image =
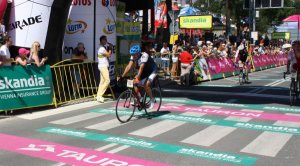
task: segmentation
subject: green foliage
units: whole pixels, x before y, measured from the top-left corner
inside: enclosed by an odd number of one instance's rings
[[[260,12],[260,17],[256,19],[256,30],[261,31],[259,32],[264,33],[266,32],[268,28],[272,26],[272,22],[277,22],[275,23],[280,24],[284,18],[294,14],[300,14],[300,0],[284,0],[284,7],[288,7],[289,8],[271,9],[265,9],[259,10]],[[224,14],[225,16],[226,8],[226,0],[201,0],[197,0],[194,4],[194,7],[212,12],[216,14]],[[230,0],[229,9],[231,13],[231,19],[234,21],[231,23],[235,24],[238,28],[241,24],[241,20],[244,18],[249,16],[249,11],[244,9],[243,10],[243,6],[244,0]],[[207,1],[209,1],[209,7],[208,5]]]

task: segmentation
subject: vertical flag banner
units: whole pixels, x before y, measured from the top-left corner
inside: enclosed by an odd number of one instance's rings
[[[71,58],[73,50],[74,50],[79,42],[83,43],[85,46],[85,52],[87,53],[88,59],[94,60],[92,59],[94,58],[93,51],[94,49],[93,44],[94,34],[93,36],[94,30],[93,22],[94,18],[94,1],[92,0],[88,0],[86,1],[82,1],[82,3],[79,3],[79,1],[73,1],[71,6],[70,8],[69,15],[66,26],[65,31],[64,43],[63,50],[63,59],[67,59]]]
[[[10,15],[9,24],[8,28],[9,34],[12,38],[13,42],[13,45],[18,46],[26,47],[30,47],[34,41],[39,41],[42,49],[45,47],[45,43],[49,24],[49,22],[53,0],[33,0],[29,1],[19,0],[12,1],[12,6]]]
[[[117,5],[118,4],[116,8],[117,12],[116,10],[116,17],[117,15],[116,22],[116,28],[117,34],[118,36],[122,36],[123,34],[124,24],[125,12],[126,4],[123,2],[117,1]]]

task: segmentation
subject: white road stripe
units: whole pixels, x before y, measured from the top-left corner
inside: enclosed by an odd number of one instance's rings
[[[55,124],[66,125],[75,123],[83,121],[94,118],[103,116],[106,114],[102,114],[91,112],[83,114],[82,114],[75,116],[71,117],[58,120],[50,122],[49,123]]]
[[[114,118],[114,119],[106,121],[99,123],[89,126],[88,126],[84,128],[97,130],[104,131],[111,129],[127,124],[131,122],[132,121],[130,121],[126,123],[121,123],[116,119],[118,118]]]
[[[126,149],[130,147],[131,146],[126,145],[122,145],[124,146],[121,146],[117,148],[111,150],[106,153],[108,153],[113,154],[121,151]]]
[[[238,128],[228,127],[222,126],[212,125],[197,133],[181,141],[181,142],[191,144],[203,146],[210,146],[217,142],[237,129]],[[230,120],[234,121],[247,122],[251,120],[251,118],[245,117],[241,117],[231,116],[224,119],[226,120]]]
[[[124,145],[119,147],[118,147],[107,152],[108,153],[112,153],[110,154],[116,153],[122,150],[129,148],[131,146]],[[115,146],[119,144],[113,143],[110,144],[107,144],[107,145],[94,149],[97,151],[103,151],[110,148]],[[50,166],[65,166],[66,164],[61,162],[59,163],[57,163]]]
[[[110,148],[115,146],[119,144],[113,143],[109,143],[111,144],[108,144],[104,146],[100,147],[94,150],[99,151],[103,151]]]
[[[290,139],[293,135],[291,134],[280,133],[266,132],[261,133],[258,137],[245,147],[241,150],[241,152],[266,156],[273,157],[275,157]],[[295,122],[277,121],[274,125],[286,126],[291,127],[300,127],[300,123]],[[293,115],[300,116],[299,114],[287,114],[289,115]]]
[[[34,113],[17,116],[19,118],[30,120],[32,120],[46,117],[54,115],[56,115],[69,112],[76,111],[82,109],[91,107],[95,106],[100,105],[100,103],[95,101],[90,101],[92,102],[86,102],[78,104],[71,105],[69,106],[63,106],[58,108],[52,109],[46,110],[48,111],[34,112]],[[107,103],[109,103],[108,101]]]
[[[186,123],[185,122],[169,120],[164,120],[159,122],[144,128],[134,131],[128,134],[140,136],[147,137],[151,138],[169,131],[182,125]]]

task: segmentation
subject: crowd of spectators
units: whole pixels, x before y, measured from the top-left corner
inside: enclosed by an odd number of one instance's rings
[[[193,67],[194,62],[197,58],[200,62],[201,68],[206,68],[209,66],[205,60],[207,58],[213,58],[224,59],[226,64],[227,59],[231,59],[235,64],[241,50],[245,50],[248,55],[256,56],[267,55],[271,56],[274,55],[288,52],[290,48],[282,48],[283,45],[291,42],[284,40],[271,40],[266,36],[260,36],[258,40],[253,43],[245,39],[235,40],[238,38],[232,35],[228,38],[224,37],[224,35],[214,36],[213,41],[202,39],[197,35],[191,37],[186,34],[179,38],[179,40],[175,41],[174,45],[168,45],[167,43],[163,43],[163,47],[159,50],[155,50],[159,53],[156,54],[155,61],[163,68],[165,72],[169,75],[169,62],[171,65],[171,75],[173,79],[178,79],[184,84],[189,85],[189,82],[184,83],[184,80],[188,79],[187,73],[192,73],[195,75],[200,75],[201,71],[197,71],[197,69]]]

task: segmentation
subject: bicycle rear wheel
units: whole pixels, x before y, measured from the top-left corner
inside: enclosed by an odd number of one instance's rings
[[[297,96],[296,92],[296,88],[295,81],[293,80],[291,80],[290,89],[290,106],[293,106],[296,100],[296,94]]]
[[[243,83],[243,72],[244,71],[240,70],[239,75],[239,84],[242,85]]]
[[[118,120],[122,123],[126,123],[127,122],[133,117],[135,110],[136,106],[134,105],[136,104],[134,98],[134,97],[131,91],[127,90],[128,91],[123,92],[119,97],[116,104],[116,116]]]
[[[146,102],[145,100],[146,105],[145,112],[148,114],[150,114],[154,112],[158,112],[159,111],[161,106],[162,100],[161,90],[158,88],[153,88],[152,90],[152,94],[154,102],[154,104],[153,108],[149,108],[151,104],[151,99],[147,94],[146,98]]]

